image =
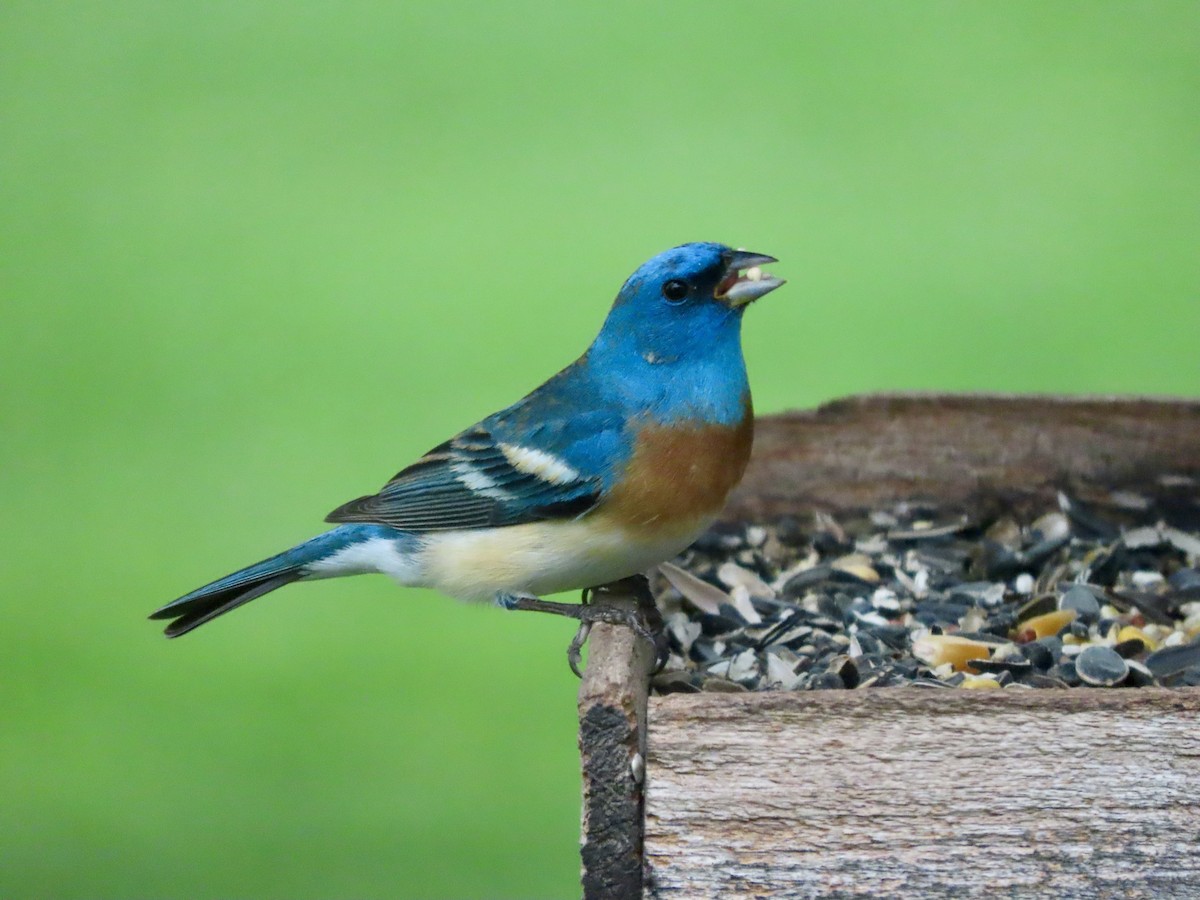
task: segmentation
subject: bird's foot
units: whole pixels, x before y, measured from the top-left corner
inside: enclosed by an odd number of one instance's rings
[[[615,583],[583,590],[580,604],[561,603],[546,601],[529,594],[500,593],[496,594],[496,604],[506,609],[544,612],[576,619],[581,623],[567,650],[569,667],[580,678],[580,653],[589,636],[592,625],[598,622],[628,627],[651,644],[655,651],[655,671],[660,670],[666,661],[669,650],[663,619],[649,591],[648,583],[643,576],[634,576]],[[631,595],[637,602],[637,607],[632,609],[625,605],[612,605],[604,602],[606,596],[627,598]]]

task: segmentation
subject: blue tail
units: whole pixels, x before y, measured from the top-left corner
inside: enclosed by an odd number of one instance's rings
[[[276,589],[306,577],[309,565],[332,555],[352,544],[390,530],[372,525],[342,525],[288,550],[203,586],[156,610],[149,618],[172,620],[163,633],[169,638],[178,637],[223,614]]]

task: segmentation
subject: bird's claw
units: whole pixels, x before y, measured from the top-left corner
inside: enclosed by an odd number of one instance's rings
[[[579,607],[580,627],[568,648],[568,661],[572,670],[577,676],[582,677],[579,667],[580,651],[588,638],[592,625],[598,622],[630,628],[637,635],[648,642],[655,650],[655,661],[653,673],[660,671],[665,664],[669,653],[669,645],[661,616],[655,606],[651,612],[642,604],[636,609],[596,605]]]
[[[580,625],[567,650],[568,664],[574,674],[579,678],[583,677],[580,669],[581,651],[588,638],[591,628],[591,622],[581,621]]]
[[[567,650],[568,663],[572,671],[580,678],[581,651],[589,636],[592,625],[598,622],[628,627],[652,646],[655,652],[654,672],[660,671],[668,658],[669,646],[662,616],[655,603],[644,578],[637,576],[613,584],[583,590],[580,604],[555,603],[528,595],[498,594],[496,600],[498,605],[511,610],[519,609],[545,612],[577,619],[580,625]],[[593,602],[597,594],[602,595],[613,593],[635,596],[638,605],[635,609]]]

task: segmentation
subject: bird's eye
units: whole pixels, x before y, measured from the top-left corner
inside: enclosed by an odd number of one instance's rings
[[[664,283],[662,287],[662,294],[665,299],[672,303],[678,303],[685,299],[689,291],[689,287],[683,280],[673,279]]]

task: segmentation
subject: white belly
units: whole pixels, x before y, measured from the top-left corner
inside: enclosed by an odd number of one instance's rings
[[[543,595],[601,585],[646,570],[684,550],[708,525],[708,520],[697,522],[692,528],[636,539],[615,524],[587,518],[566,522],[535,523],[492,529],[434,533],[423,536],[423,547],[416,561],[419,578],[405,582],[430,587],[446,594],[466,600],[491,600],[498,591]]]

